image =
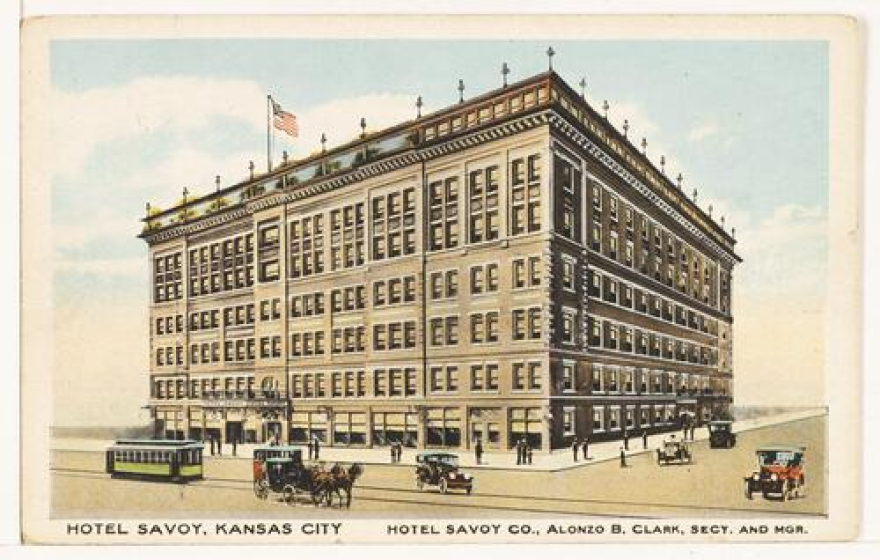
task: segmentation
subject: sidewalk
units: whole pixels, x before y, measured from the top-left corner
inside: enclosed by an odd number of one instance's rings
[[[472,469],[487,469],[533,471],[560,471],[602,462],[619,460],[620,448],[624,445],[621,440],[589,444],[590,460],[584,461],[579,454],[579,462],[573,462],[572,452],[570,448],[556,450],[550,453],[534,452],[532,465],[516,465],[516,453],[512,450],[505,452],[485,452],[481,464],[476,465],[473,450],[449,450],[459,456],[460,466]],[[337,448],[322,445],[320,452],[320,460],[327,463],[339,462],[348,463],[357,462],[367,465],[391,465],[389,448]],[[734,432],[738,433],[784,423],[825,415],[827,411],[818,408],[734,422]],[[642,440],[637,430],[630,436],[628,457],[654,452],[671,433],[681,438],[681,430],[648,436],[647,450],[643,448]],[[69,439],[54,439],[51,444],[53,450],[84,451],[103,451],[112,442],[101,440]],[[205,459],[214,461],[249,460],[253,457],[253,448],[264,444],[239,444],[233,457],[231,444],[223,444],[223,455],[210,456],[210,446],[205,445]],[[404,448],[401,461],[397,466],[415,465],[416,449]],[[695,431],[695,441],[707,440],[709,435],[706,426]],[[303,444],[304,456],[308,452]]]

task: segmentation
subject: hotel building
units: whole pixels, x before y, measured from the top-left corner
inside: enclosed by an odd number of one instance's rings
[[[676,430],[684,414],[701,422],[726,415],[732,400],[732,289],[735,240],[625,137],[552,71],[298,160],[199,198],[187,197],[166,211],[148,207],[141,236],[148,244],[150,264],[150,405],[157,435],[260,442],[275,436],[294,443],[316,438],[333,446],[379,446],[398,441],[419,448],[468,448],[479,438],[487,450],[509,448],[523,438],[542,451],[570,445],[572,438],[617,439],[624,434]]]

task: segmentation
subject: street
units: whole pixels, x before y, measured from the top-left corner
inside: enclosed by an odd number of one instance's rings
[[[351,509],[316,507],[304,501],[290,506],[271,498],[262,502],[253,495],[250,459],[205,458],[205,480],[188,484],[179,484],[112,479],[103,472],[103,454],[91,451],[52,451],[52,512],[54,517],[75,518],[111,516],[129,518],[274,518],[343,517],[347,518],[530,517],[566,516],[617,517],[698,517],[819,516],[825,513],[826,417],[820,416],[739,432],[736,448],[711,450],[707,441],[697,441],[693,447],[695,460],[692,465],[657,466],[654,452],[630,456],[627,468],[621,468],[618,461],[605,461],[556,472],[538,471],[525,472],[510,468],[464,470],[476,476],[473,495],[461,493],[440,494],[436,489],[416,490],[412,465],[368,465],[355,487]],[[772,444],[798,444],[806,446],[806,496],[789,502],[764,500],[760,495],[749,501],[743,494],[743,478],[755,470],[755,448]],[[641,448],[641,442],[634,438],[630,444],[633,451]]]

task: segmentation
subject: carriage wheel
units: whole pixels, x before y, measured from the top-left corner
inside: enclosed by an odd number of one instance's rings
[[[295,505],[295,488],[291,485],[284,485],[283,492],[283,501],[288,505]]]
[[[753,494],[750,488],[750,486],[749,482],[745,482],[744,491],[745,496],[748,500],[752,500],[753,498]]]
[[[445,478],[441,478],[439,484],[439,488],[441,493],[445,494],[448,492],[448,488],[447,481]]]
[[[310,493],[313,505],[317,506],[320,504],[322,497],[322,486],[316,486],[311,489]]]
[[[417,488],[420,492],[421,491],[424,489],[424,481],[419,477],[418,476],[416,482]]]
[[[267,499],[268,495],[268,491],[264,484],[262,480],[258,480],[253,483],[254,494],[257,498],[263,500]]]

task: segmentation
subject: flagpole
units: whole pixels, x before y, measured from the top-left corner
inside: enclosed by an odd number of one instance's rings
[[[271,117],[271,104],[272,100],[271,95],[267,95],[267,117],[266,122],[267,144],[267,172],[271,172],[272,168],[271,145],[271,125],[270,121]]]

